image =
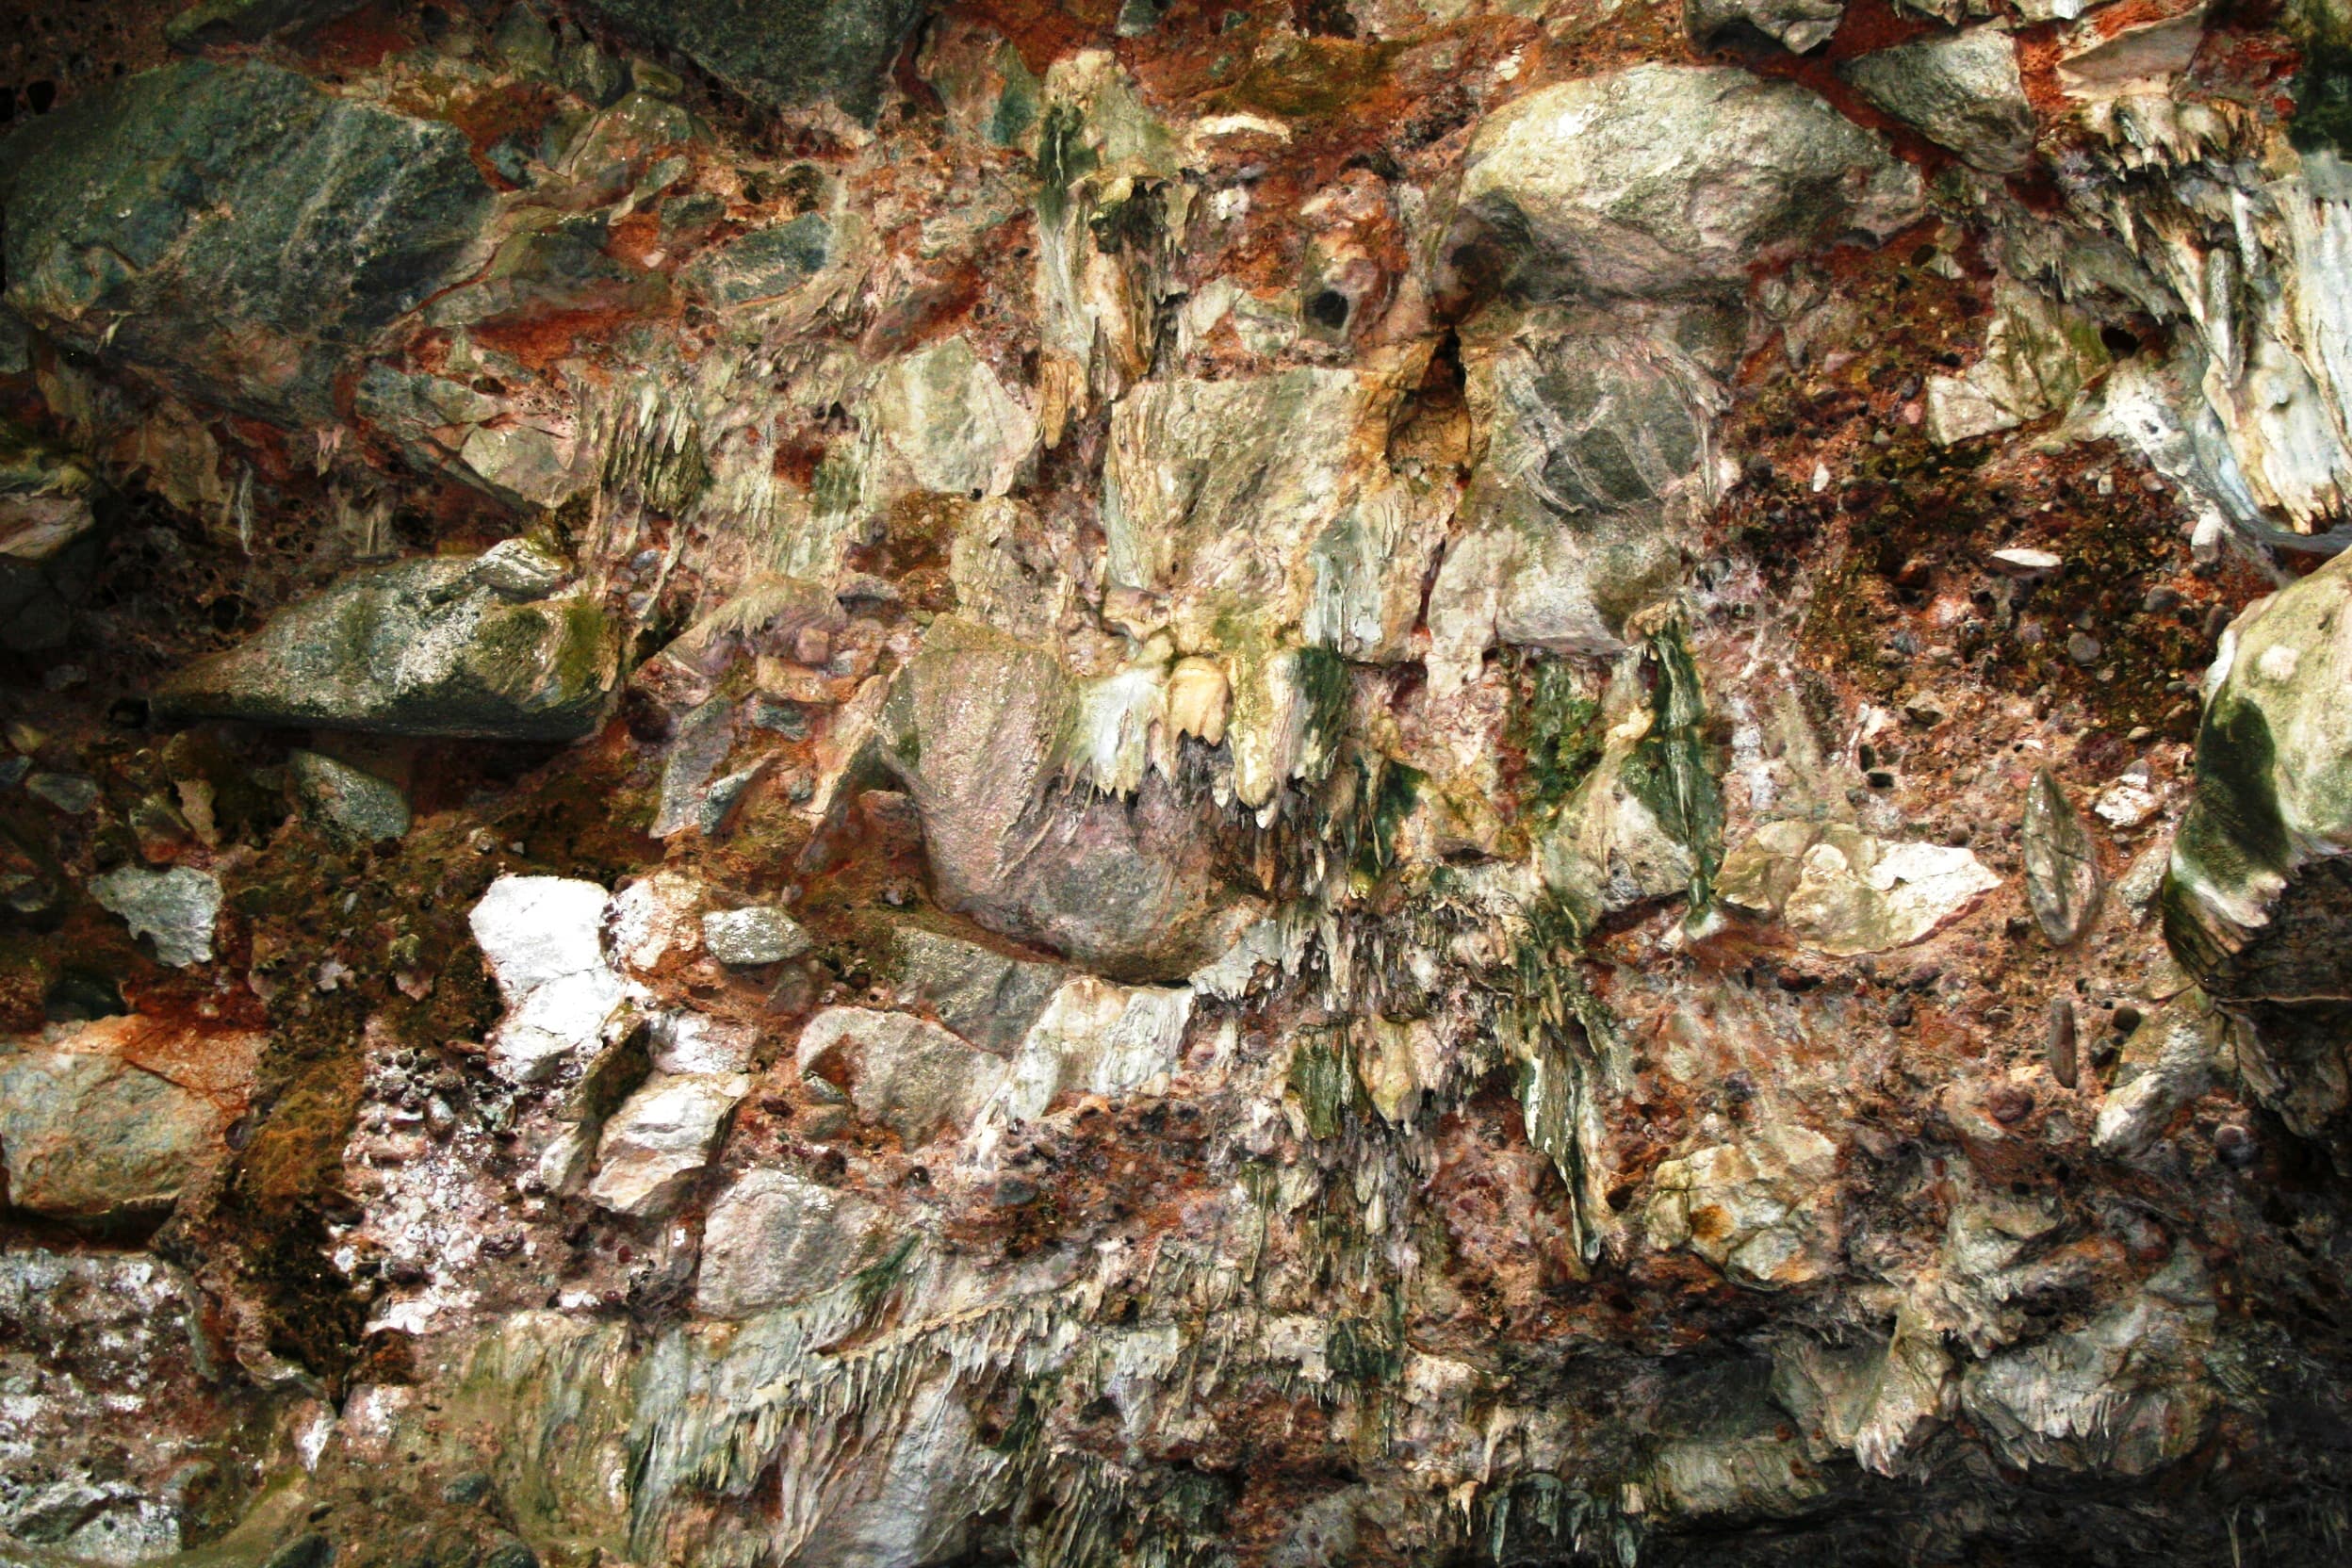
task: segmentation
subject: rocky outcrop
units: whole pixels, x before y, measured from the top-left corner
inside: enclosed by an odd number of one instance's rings
[[[331,418],[334,382],[384,328],[451,280],[488,215],[491,194],[457,129],[326,94],[303,77],[259,62],[226,66],[196,59],[134,77],[9,139],[0,164],[8,302],[51,331],[231,407],[288,425]]]
[[[364,571],[282,612],[252,642],[195,663],[168,678],[156,691],[156,704],[170,712],[399,735],[480,736],[521,740],[570,740],[587,733],[599,722],[613,678],[612,636],[599,609],[583,598],[551,596],[541,582],[510,582],[495,551],[482,557],[418,560]]]

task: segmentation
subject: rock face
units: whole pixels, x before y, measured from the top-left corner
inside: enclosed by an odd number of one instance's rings
[[[157,691],[156,702],[170,711],[400,735],[481,736],[523,740],[573,740],[595,727],[610,690],[612,652],[606,622],[593,604],[527,592],[512,597],[472,560],[432,558],[356,573],[323,595],[283,611],[253,641],[198,662],[170,678]]]
[[[1761,251],[1835,240],[1850,231],[1882,237],[1917,217],[1921,200],[1919,175],[1814,94],[1790,84],[1764,81],[1738,70],[1649,66],[1546,89],[1521,99],[1480,127],[1463,172],[1463,209],[1487,227],[1530,287],[1634,296],[1663,295],[1736,284]]]
[[[1977,1563],[2338,1568],[2352,1482],[2352,35],[2342,7],[1808,0],[185,0],[24,8],[0,103],[0,1568],[1790,1568]]]
[[[767,108],[801,106],[830,101],[855,118],[870,122],[877,110],[883,78],[902,43],[924,7],[920,0],[686,0],[658,5],[651,0],[588,0],[587,9],[650,42],[680,53],[735,91]]]
[[[0,171],[7,204],[8,301],[50,330],[127,362],[155,368],[188,389],[262,417],[291,423],[331,417],[333,378],[385,327],[446,282],[486,217],[491,195],[456,129],[326,95],[302,76],[256,63],[224,67],[194,59],[133,78],[8,139]]]

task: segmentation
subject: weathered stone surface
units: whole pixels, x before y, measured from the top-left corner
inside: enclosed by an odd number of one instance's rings
[[[890,1129],[910,1149],[969,1124],[1006,1073],[1005,1062],[912,1015],[835,1006],[820,1013],[804,1028],[796,1054],[800,1072],[841,1082],[859,1114]]]
[[[0,1161],[6,1161],[8,1204],[47,1217],[98,1222],[157,1217],[211,1162],[227,1154],[222,1133],[244,1109],[263,1039],[244,1031],[188,1028],[129,1015],[55,1028],[42,1037],[0,1043]]]
[[[8,140],[0,158],[0,188],[7,195],[6,261],[10,302],[50,330],[120,360],[157,368],[183,385],[237,408],[286,423],[332,417],[332,380],[382,330],[444,283],[473,243],[491,199],[458,129],[327,95],[302,77],[270,66],[190,60],[141,74],[83,98]]]
[[[715,1317],[741,1318],[775,1307],[794,1304],[837,1286],[878,1253],[890,1231],[888,1213],[857,1194],[824,1185],[789,1171],[767,1169],[746,1172],[713,1203],[705,1229],[695,1301],[697,1311]]]
[[[298,749],[289,755],[288,768],[305,806],[332,832],[362,844],[404,837],[412,821],[407,801],[396,785],[351,764],[314,752]]]
[[[611,634],[600,612],[585,599],[544,599],[515,603],[476,574],[476,560],[433,557],[356,572],[323,594],[284,611],[251,642],[182,669],[159,686],[155,701],[163,711],[407,735],[480,736],[521,740],[568,740],[590,732],[601,716],[613,674]]]
[[[1463,174],[1462,204],[1529,286],[1610,295],[1654,296],[1739,284],[1762,253],[1824,244],[1854,230],[1882,237],[1910,220],[1920,208],[1919,176],[1809,90],[1729,69],[1648,65],[1530,92],[1482,124]]]
[[[179,865],[160,871],[127,865],[91,880],[89,890],[101,905],[124,919],[134,936],[152,939],[158,961],[177,969],[211,961],[216,923],[222,898],[220,883],[213,874]]]
[[[1663,1249],[1686,1248],[1708,1260],[1740,1283],[1764,1288],[1800,1284],[1821,1277],[1830,1267],[1838,1233],[1836,1212],[1822,1201],[1837,1165],[1837,1146],[1814,1131],[1791,1122],[1773,1122],[1750,1140],[1709,1147],[1660,1165],[1646,1222],[1651,1245]]]
[[[207,45],[233,42],[256,44],[275,33],[321,24],[356,9],[364,0],[201,0],[172,18],[165,29],[167,39],[177,47],[191,51]]]
[[[2171,999],[2146,1017],[2126,1041],[2115,1069],[2114,1081],[2100,1103],[2092,1131],[2093,1147],[2110,1157],[2132,1158],[2146,1153],[2166,1131],[2178,1112],[2211,1087],[2216,1074],[2228,1068],[2227,1022],[2202,992],[2192,989]]]
[[[2035,123],[2017,64],[2016,41],[2000,27],[1981,26],[1858,57],[1839,66],[1840,74],[1872,103],[1989,172],[2013,172],[2025,167],[2033,153]]]
[[[2053,944],[2064,945],[2079,939],[2094,916],[2104,886],[2097,848],[2083,821],[2055,776],[2046,768],[2037,771],[2027,793],[2021,834],[2028,900],[2044,936]]]
[[[607,964],[600,940],[608,899],[601,885],[574,879],[509,875],[495,881],[469,915],[470,928],[498,983],[506,1011],[490,1037],[493,1066],[513,1082],[535,1082],[554,1074],[567,1058],[598,1038],[607,1021],[627,996],[627,983]]]
[[[749,232],[694,263],[685,275],[690,286],[718,305],[745,305],[787,294],[807,281],[825,266],[831,249],[830,228],[820,215],[810,213],[786,222]]]
[[[590,11],[660,46],[679,52],[733,90],[765,107],[798,107],[829,101],[858,120],[874,120],[889,67],[923,8],[923,0],[775,0],[754,5],[743,0],[587,0]]]
[[[705,914],[702,921],[704,941],[713,957],[731,965],[760,965],[795,957],[808,951],[813,942],[804,928],[781,909],[769,906],[755,906]]]
[[[1008,1056],[1021,1043],[1068,975],[1062,965],[1010,956],[982,943],[912,925],[902,925],[892,933],[896,988],[902,996],[928,1006],[949,1029],[984,1050]]]
[[[1920,940],[2001,881],[1967,849],[1920,843],[1888,843],[1842,826],[1782,821],[1765,825],[1725,856],[1718,890],[1724,903],[1740,910],[1779,920],[1801,943],[1821,953],[1841,956],[1884,952]]]
[[[9,423],[0,421],[0,646],[19,653],[53,648],[64,644],[70,632],[74,607],[84,597],[96,572],[104,535],[95,505],[104,493],[85,463]]]
[[[1931,376],[1925,392],[1926,430],[1938,444],[1952,444],[2003,431],[2050,413],[2065,411],[2109,360],[2108,352],[2088,321],[2036,291],[2005,279],[1995,286],[1996,314],[1981,358],[1961,374]]]
[[[1826,41],[1836,31],[1844,15],[1844,0],[1685,0],[1684,24],[1693,41],[1705,46],[1735,45],[1756,35],[1775,41],[1796,54],[1807,53]]]
[[[1113,800],[1054,798],[1054,763],[1073,708],[1068,676],[1051,655],[1021,647],[989,629],[942,616],[894,685],[883,722],[885,764],[902,780],[921,814],[926,858],[940,902],[1000,932],[1058,950],[1081,965],[1126,978],[1183,974],[1222,948],[1245,906],[1217,881],[1200,853],[1196,814],[1151,780],[1133,807]]]
[[[629,1097],[606,1123],[597,1148],[598,1168],[587,1189],[587,1196],[598,1204],[633,1218],[659,1217],[677,1205],[688,1182],[709,1166],[730,1113],[750,1088],[750,1078],[742,1074],[657,1073]]]

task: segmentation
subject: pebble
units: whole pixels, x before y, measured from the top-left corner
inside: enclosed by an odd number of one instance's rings
[[[2062,1086],[2070,1089],[2078,1086],[2078,1069],[2076,1015],[2070,999],[2062,995],[2053,998],[2050,1005],[2046,1050],[2047,1062],[2053,1078]]]
[[[2055,572],[2064,564],[2061,557],[2049,551],[2027,548],[2008,548],[1992,552],[1988,559],[1990,565],[2005,575],[2024,579],[2043,577]]]
[[[2083,632],[2076,632],[2069,635],[2066,645],[2068,656],[2075,663],[2087,666],[2097,662],[2103,651],[2101,644],[2096,639]]]

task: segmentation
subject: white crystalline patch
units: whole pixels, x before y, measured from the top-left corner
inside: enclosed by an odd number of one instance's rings
[[[511,1082],[534,1082],[550,1075],[567,1054],[596,1039],[607,1019],[628,994],[629,987],[605,962],[599,938],[608,898],[603,888],[592,882],[559,877],[509,875],[495,881],[472,912],[469,924],[499,987],[507,1012],[490,1037],[493,1069]]]

